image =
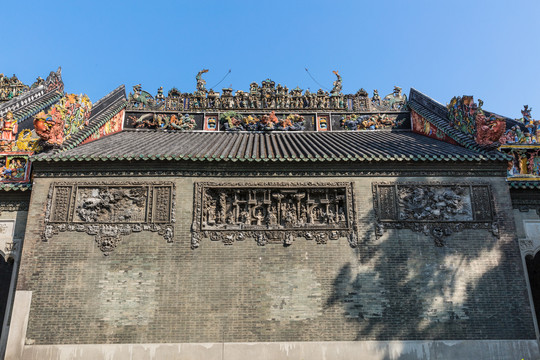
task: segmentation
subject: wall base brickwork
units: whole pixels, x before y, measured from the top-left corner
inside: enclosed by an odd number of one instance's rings
[[[50,360],[121,360],[130,359],[159,360],[163,359],[172,360],[278,360],[282,359],[293,360],[348,360],[352,359],[373,360],[450,360],[463,359],[486,360],[502,360],[515,359],[532,360],[540,358],[537,341],[531,340],[486,340],[468,341],[464,340],[448,341],[367,341],[345,342],[287,342],[265,343],[199,343],[177,344],[140,344],[106,345],[43,345],[25,346],[21,360],[45,359]]]

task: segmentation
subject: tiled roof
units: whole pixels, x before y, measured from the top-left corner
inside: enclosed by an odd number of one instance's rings
[[[88,125],[65,141],[62,147],[64,149],[70,149],[77,146],[93,134],[99,130],[99,128],[125,107],[127,102],[125,94],[125,86],[121,85],[99,100],[95,103],[93,105],[90,117],[88,123]]]
[[[0,183],[0,191],[22,191],[31,190],[33,184],[29,183]]]
[[[410,132],[400,131],[286,132],[259,133],[239,132],[234,133],[222,132],[180,132],[157,130],[130,129],[65,151],[45,153],[33,157],[33,161],[87,161],[100,160],[104,161],[119,160],[182,160],[205,161],[392,161],[459,161],[504,160],[504,154],[485,154]]]
[[[450,126],[448,115],[448,111],[446,107],[415,89],[411,88],[408,104],[410,108],[446,134],[449,137],[464,147],[491,156],[502,156],[506,158],[505,155],[501,155],[498,151],[491,149],[487,149],[478,145],[472,137]]]

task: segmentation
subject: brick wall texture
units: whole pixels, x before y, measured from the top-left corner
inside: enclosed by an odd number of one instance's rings
[[[252,238],[229,245],[203,238],[199,248],[192,250],[190,244],[194,183],[216,179],[179,177],[140,178],[129,181],[174,181],[176,185],[176,223],[173,243],[168,243],[156,233],[142,232],[125,236],[110,256],[104,256],[95,244],[93,236],[77,232],[65,232],[55,235],[47,243],[41,240],[49,185],[54,181],[74,181],[69,179],[36,178],[33,190],[18,285],[18,289],[33,291],[27,338],[39,344],[230,342],[458,339],[535,339],[535,334],[507,185],[503,178],[467,178],[468,182],[490,182],[494,193],[496,213],[500,219],[501,235],[499,239],[486,230],[465,230],[448,236],[445,247],[436,247],[432,238],[406,229],[387,230],[382,237],[376,238],[371,184],[375,181],[397,181],[397,178],[316,178],[320,181],[352,181],[360,230],[359,246],[352,249],[345,238],[321,244],[299,238],[289,247],[273,244],[258,246]],[[222,178],[219,182],[302,181],[298,178]],[[440,181],[458,183],[464,178],[411,178],[398,181]],[[85,181],[120,182],[127,178],[85,179]]]

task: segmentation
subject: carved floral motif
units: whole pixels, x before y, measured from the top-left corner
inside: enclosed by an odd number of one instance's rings
[[[373,183],[374,207],[377,219],[376,230],[376,236],[382,236],[385,228],[399,229],[405,228],[433,236],[436,246],[444,246],[443,238],[464,229],[489,229],[495,236],[499,236],[498,225],[494,219],[493,204],[489,185],[467,184],[384,183]]]
[[[221,241],[227,245],[250,238],[254,239],[258,245],[263,246],[269,243],[281,243],[285,245],[291,245],[296,237],[303,237],[307,240],[315,240],[316,243],[323,244],[330,240],[336,240],[341,237],[347,237],[351,246],[356,246],[358,241],[351,183],[309,183],[305,184],[283,183],[259,183],[255,184],[237,183],[233,184],[197,183],[195,189],[194,218],[192,228],[192,248],[197,248],[203,236],[215,241]]]
[[[90,235],[94,235],[97,244],[101,251],[106,255],[113,251],[121,240],[121,236],[129,235],[134,232],[149,231],[156,232],[165,238],[167,242],[173,242],[174,206],[174,185],[170,183],[155,183],[147,184],[133,183],[129,184],[63,183],[53,183],[50,188],[47,207],[43,240],[48,241],[57,232],[72,231],[85,232]]]

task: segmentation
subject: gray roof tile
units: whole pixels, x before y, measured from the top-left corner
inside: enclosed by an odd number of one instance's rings
[[[398,131],[311,132],[275,132],[271,133],[227,132],[181,132],[157,130],[127,129],[121,132],[78,147],[51,153],[44,153],[33,157],[33,161],[72,161],[149,159],[211,161],[400,161],[404,160],[419,161],[443,161],[452,160],[459,161],[504,160],[499,154],[490,154],[450,144],[410,132]]]

